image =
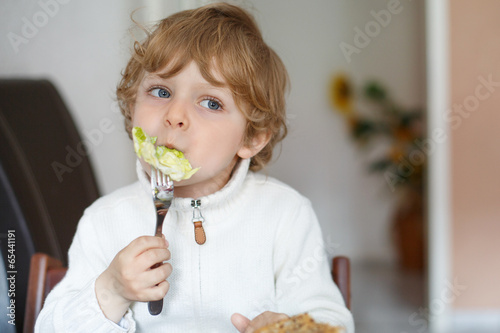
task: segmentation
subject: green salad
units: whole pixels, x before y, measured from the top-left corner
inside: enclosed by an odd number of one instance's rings
[[[135,151],[138,157],[143,159],[153,167],[159,170],[163,173],[169,176],[172,180],[177,181],[188,179],[199,170],[199,168],[193,169],[188,160],[185,158],[183,153],[175,149],[171,149],[164,146],[156,146],[155,144],[158,137],[150,137],[139,127],[134,127],[132,133]]]

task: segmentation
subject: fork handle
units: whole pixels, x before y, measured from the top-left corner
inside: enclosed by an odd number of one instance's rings
[[[155,234],[156,237],[162,237],[162,229],[163,221],[168,210],[169,209],[166,209],[162,210],[157,210],[157,220]],[[162,312],[163,304],[163,299],[159,299],[161,300],[153,301],[149,301],[148,304],[148,310],[151,315],[157,315],[161,313]],[[158,267],[163,263],[160,263],[162,262],[154,264],[151,268],[153,269]]]
[[[163,299],[159,299],[161,300],[153,301],[149,301],[148,304],[148,309],[150,314],[153,315],[157,315],[161,313],[162,312],[163,304]]]
[[[162,312],[163,304],[163,299],[159,299],[161,300],[153,301],[149,301],[148,304],[148,309],[150,314],[153,315],[157,315],[161,313]],[[157,263],[151,267],[153,269],[158,267],[162,264],[161,263]]]
[[[155,236],[160,237],[162,237],[163,222],[168,211],[168,209],[157,209],[157,218],[155,232]]]

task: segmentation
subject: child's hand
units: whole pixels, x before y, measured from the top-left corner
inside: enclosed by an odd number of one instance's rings
[[[119,322],[133,301],[139,301],[144,302],[162,299],[166,294],[169,288],[169,284],[166,280],[170,275],[172,271],[172,266],[168,263],[162,264],[158,267],[151,269],[153,265],[170,259],[170,252],[168,249],[168,242],[163,238],[151,236],[143,236],[134,240],[117,254],[109,266],[97,279],[95,285],[95,290],[98,301],[102,311],[107,318],[115,322]]]
[[[249,319],[242,315],[238,313],[234,313],[231,317],[231,321],[232,323],[240,333],[251,333],[260,328],[277,322],[281,320],[289,318],[286,314],[267,311],[262,313],[250,321]]]

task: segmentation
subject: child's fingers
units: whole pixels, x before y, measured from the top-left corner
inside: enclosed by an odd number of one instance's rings
[[[153,248],[155,249],[150,249],[140,254],[137,258],[136,264],[139,269],[143,271],[147,270],[156,264],[161,263],[165,261],[170,260],[171,256],[169,249],[161,249]]]
[[[246,317],[238,313],[234,313],[231,317],[231,322],[240,333],[244,333],[250,323],[250,320]]]
[[[168,248],[169,245],[168,240],[167,240],[165,235],[163,234],[162,233],[162,237],[165,241]]]
[[[136,285],[138,289],[147,288],[151,288],[165,280],[171,275],[172,271],[172,267],[170,263],[165,263],[141,273],[135,281],[139,283]]]
[[[145,274],[144,279],[149,282],[148,288],[149,287],[157,285],[168,278],[171,275],[172,271],[172,267],[170,263],[165,263],[151,270]]]
[[[277,313],[269,311],[265,311],[250,321],[247,327],[244,332],[247,333],[251,333],[260,328],[287,318],[289,317],[285,314],[281,313]]]
[[[134,240],[116,255],[112,263],[114,270],[121,272],[121,275],[126,275],[128,280],[129,279],[134,276],[134,272],[138,273],[142,271],[145,271],[155,264],[170,259],[170,252],[167,248],[166,240],[160,237],[150,236],[141,236]]]
[[[140,273],[130,280],[126,280],[126,288],[127,294],[130,299],[134,301],[147,301],[154,300],[151,295],[155,295],[154,289],[158,286],[163,284],[170,275],[172,271],[172,267],[169,263],[165,263],[153,269]],[[164,290],[166,294],[168,288]]]
[[[117,254],[108,269],[111,275],[116,281],[120,289],[119,293],[126,299],[137,301],[147,301],[151,300],[151,289],[163,283],[171,273],[172,269],[170,264],[161,264],[165,261],[171,258],[170,252],[167,248],[167,243],[165,239],[161,237],[149,236],[141,236],[134,240]],[[160,262],[158,267],[153,269],[151,267]],[[163,289],[167,290],[169,288],[165,287]]]
[[[142,301],[152,301],[161,299],[165,296],[169,289],[169,284],[166,280],[171,271],[171,267],[164,267],[169,264],[165,264],[151,271],[144,273],[141,278],[141,286],[136,292],[136,296],[133,300]]]
[[[145,251],[149,249],[156,248],[168,248],[166,240],[162,237],[150,236],[142,236],[133,240],[127,247],[132,253],[139,255]]]
[[[150,289],[148,297],[149,299],[146,301],[154,301],[159,300],[164,298],[168,291],[170,285],[168,281],[163,280],[162,282]]]

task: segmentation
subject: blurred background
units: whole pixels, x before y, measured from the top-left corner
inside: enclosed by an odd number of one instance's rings
[[[276,151],[277,160],[264,171],[289,184],[311,199],[323,229],[329,257],[346,254],[352,261],[353,312],[358,332],[500,332],[500,290],[496,285],[500,276],[500,266],[493,255],[499,248],[497,238],[500,233],[500,182],[495,175],[500,157],[496,144],[500,138],[497,130],[500,80],[500,26],[496,18],[500,12],[500,3],[494,0],[466,1],[375,0],[371,1],[332,0],[241,0],[232,2],[249,10],[259,23],[266,41],[280,55],[290,73],[291,89],[287,99],[289,135]],[[177,11],[209,3],[201,0],[86,0],[3,0],[0,4],[0,78],[47,78],[55,85],[67,106],[82,138],[88,142],[87,152],[101,195],[135,181],[135,156],[115,100],[115,88],[129,56],[133,40],[130,12],[139,8],[133,18],[148,24]],[[136,39],[143,36],[135,29]]]

